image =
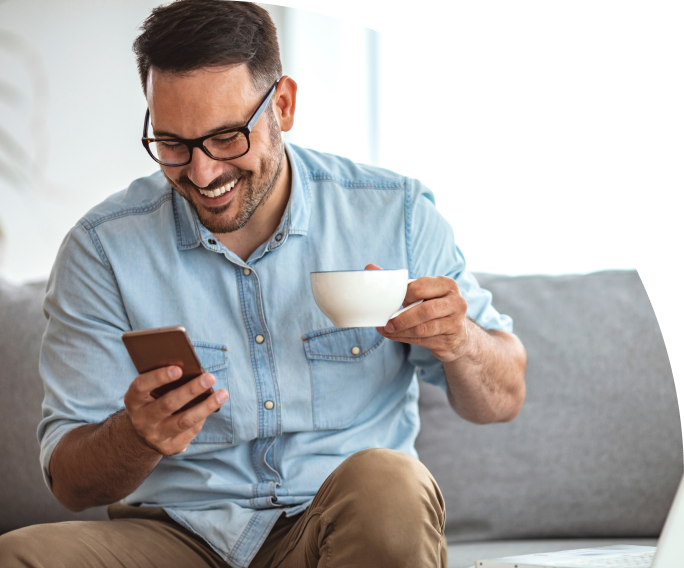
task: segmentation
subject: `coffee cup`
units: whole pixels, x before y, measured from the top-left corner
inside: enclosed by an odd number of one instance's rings
[[[419,304],[421,300],[399,310],[406,295],[408,283],[415,281],[408,278],[408,270],[403,269],[395,270],[367,270],[312,272],[310,276],[313,295],[317,305],[336,327],[384,327],[390,319]]]

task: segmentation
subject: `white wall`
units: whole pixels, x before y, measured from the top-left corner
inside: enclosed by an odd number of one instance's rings
[[[27,95],[25,103],[18,108],[0,104],[0,118],[33,154],[36,150],[31,144],[30,115],[38,113],[48,141],[43,155],[38,156],[42,171],[30,180],[33,187],[9,187],[9,183],[0,181],[0,220],[7,238],[7,248],[0,274],[13,281],[42,278],[48,273],[62,237],[84,212],[111,193],[127,186],[133,179],[153,172],[156,168],[140,144],[145,107],[131,47],[138,26],[157,2],[140,0],[8,0],[0,5],[0,29],[12,31],[43,66],[35,71],[49,87],[44,101],[36,101],[27,81],[25,67],[18,68],[15,52],[0,51],[0,78],[17,86]]]
[[[284,70],[299,82],[300,115],[288,139],[298,144],[345,155],[420,179],[434,191],[439,211],[448,219],[471,270],[508,274],[544,274],[584,273],[608,269],[634,269],[633,262],[615,230],[588,190],[558,154],[519,116],[487,91],[437,59],[391,37],[379,34],[377,109],[379,156],[373,160],[367,141],[354,145],[350,125],[358,125],[355,132],[363,134],[371,99],[362,87],[368,85],[368,60],[370,33],[354,24],[300,9],[287,11],[287,30],[295,32],[288,40],[288,60]]]
[[[640,232],[644,217],[660,215],[658,206],[672,192],[681,192],[681,179],[672,174],[684,147],[671,125],[682,124],[682,73],[674,71],[681,40],[677,21],[658,3],[576,1],[570,4],[533,1],[473,3],[394,3],[386,18],[390,23],[379,38],[348,17],[338,19],[308,11],[271,7],[280,31],[284,68],[299,84],[297,119],[288,141],[380,165],[419,178],[435,191],[439,209],[451,223],[471,269],[512,274],[577,272],[637,266],[637,259],[648,253]],[[21,37],[42,60],[50,95],[38,124],[47,132],[48,148],[29,148],[33,153],[46,153],[42,175],[33,176],[34,188],[17,191],[0,182],[0,220],[9,241],[0,274],[14,281],[45,277],[64,232],[92,205],[156,168],[139,143],[145,104],[138,82],[131,46],[139,25],[158,2],[147,0],[8,0],[0,5],[0,27]],[[31,101],[18,110],[0,106],[0,119],[26,139],[31,127]],[[11,78],[24,89],[32,90],[14,61],[0,50],[0,78]],[[334,3],[292,1],[287,3],[330,10]],[[379,47],[379,73],[373,73],[373,45]],[[376,93],[368,88],[374,81],[380,85]]]

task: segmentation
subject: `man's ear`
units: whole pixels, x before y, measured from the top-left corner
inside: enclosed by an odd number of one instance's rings
[[[286,132],[290,130],[293,126],[296,103],[297,85],[295,81],[288,76],[284,75],[281,78],[273,98],[274,110],[280,124],[281,131]]]

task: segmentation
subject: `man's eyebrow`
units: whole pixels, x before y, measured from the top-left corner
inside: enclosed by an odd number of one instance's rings
[[[220,126],[211,130],[204,135],[203,136],[211,135],[225,130],[232,129],[244,126],[245,122],[234,122],[236,123],[231,123]],[[153,132],[155,137],[159,137],[161,136],[174,138],[183,139],[183,137],[173,133],[166,131],[159,131],[153,128]]]

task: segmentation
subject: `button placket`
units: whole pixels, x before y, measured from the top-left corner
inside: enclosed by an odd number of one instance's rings
[[[249,277],[241,275],[240,279],[244,285],[246,305],[249,312],[249,319],[251,323],[252,342],[251,343],[252,359],[256,364],[258,371],[256,375],[258,383],[256,391],[257,398],[259,437],[274,437],[280,435],[280,413],[277,405],[279,398],[276,373],[270,337],[263,313],[263,298],[257,271],[251,270]]]

